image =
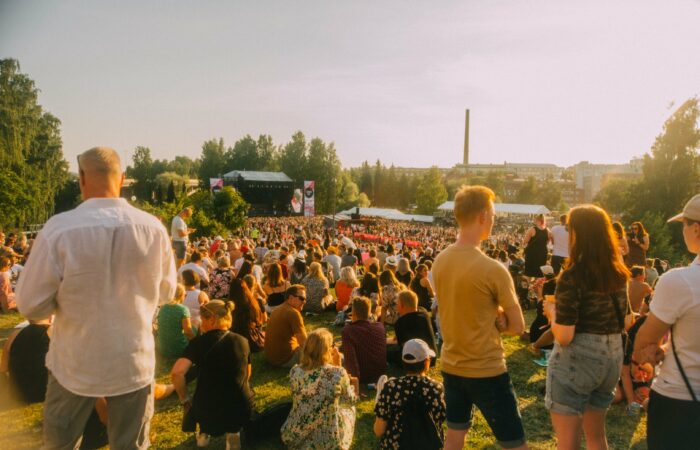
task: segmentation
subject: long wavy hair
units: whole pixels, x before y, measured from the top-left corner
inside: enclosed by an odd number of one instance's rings
[[[624,263],[618,250],[617,238],[608,215],[603,209],[593,205],[582,205],[571,209],[568,220],[570,253],[564,273],[572,275],[577,285],[582,286],[591,291],[608,293],[616,291],[624,287],[631,274]]]

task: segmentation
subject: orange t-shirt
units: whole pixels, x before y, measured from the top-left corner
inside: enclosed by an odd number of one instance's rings
[[[336,309],[338,311],[342,311],[349,304],[350,300],[350,296],[353,288],[344,283],[341,279],[335,285],[335,293],[337,298]]]

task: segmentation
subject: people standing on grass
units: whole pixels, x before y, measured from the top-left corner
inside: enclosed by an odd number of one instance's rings
[[[559,216],[560,224],[553,226],[551,230],[552,250],[551,265],[555,275],[559,274],[561,268],[569,254],[568,248],[569,244],[569,232],[566,224],[567,220],[567,214],[563,214]]]
[[[555,339],[547,370],[545,406],[549,410],[559,449],[579,449],[583,432],[588,448],[606,449],[605,421],[607,410],[614,399],[614,391],[620,377],[623,358],[622,334],[627,318],[631,316],[627,292],[627,282],[630,275],[619,253],[617,241],[608,215],[600,208],[591,204],[572,208],[569,214],[570,258],[557,283],[554,302],[545,301],[544,310],[552,324],[551,329]]]
[[[172,247],[175,255],[177,268],[180,268],[184,263],[186,255],[187,247],[189,240],[189,234],[195,231],[193,228],[188,228],[185,219],[189,219],[193,213],[192,208],[187,207],[174,217],[171,224]]]
[[[534,224],[526,233],[522,242],[526,246],[524,251],[525,265],[524,274],[529,277],[542,277],[540,267],[546,265],[547,261],[547,245],[552,239],[552,235],[546,225],[544,214],[539,214],[535,219]]]
[[[71,211],[53,216],[39,232],[17,287],[17,304],[21,314],[31,320],[43,320],[54,314],[54,329],[45,363],[50,371],[44,409],[44,448],[72,448],[77,445],[98,397],[106,398],[109,419],[108,430],[110,447],[146,449],[149,445],[149,428],[153,410],[153,385],[155,365],[155,345],[152,333],[152,321],[157,306],[168,302],[174,297],[176,274],[170,239],[164,227],[156,218],[128,204],[119,194],[124,179],[117,152],[110,148],[96,147],[78,156],[79,182],[83,203]]]
[[[646,262],[646,252],[648,251],[650,244],[650,240],[649,236],[641,222],[637,221],[632,223],[630,228],[630,232],[627,236],[627,241],[629,250],[625,258],[628,267],[631,267],[635,265],[644,266]]]
[[[649,402],[647,425],[647,441],[649,450],[668,449],[686,449],[697,448],[700,436],[700,350],[700,256],[700,204],[700,193],[687,202],[682,212],[668,221],[682,223],[684,240],[688,251],[697,256],[689,266],[670,270],[658,279],[646,322],[639,329],[634,345],[633,362],[639,364],[650,363],[654,365],[661,364],[658,376],[653,382]],[[662,341],[670,330],[670,344],[662,346]]]
[[[524,320],[510,274],[501,264],[485,255],[480,249],[481,242],[489,237],[495,220],[494,193],[484,186],[464,186],[456,193],[454,211],[459,228],[459,237],[456,243],[449,246],[438,255],[432,268],[433,278],[440,303],[438,313],[440,320],[443,343],[441,355],[446,404],[447,430],[445,450],[462,449],[473,418],[473,406],[478,407],[486,419],[498,442],[504,448],[527,449],[525,435],[514,389],[506,367],[505,355],[500,333],[519,335],[524,331]]]

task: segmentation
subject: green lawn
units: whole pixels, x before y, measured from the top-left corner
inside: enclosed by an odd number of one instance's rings
[[[532,449],[555,449],[552,430],[548,415],[543,405],[545,370],[532,363],[532,356],[518,338],[507,338],[505,342],[509,368],[518,396],[527,436]],[[0,394],[0,449],[37,449],[41,442],[41,405],[18,407],[9,405],[5,394]],[[154,448],[167,448],[196,449],[193,435],[180,432],[181,409],[175,395],[156,403],[156,414],[152,423],[152,439]],[[288,371],[269,367],[264,361],[262,355],[256,354],[253,358],[253,372],[251,384],[256,393],[256,405],[258,410],[279,399],[289,396]],[[645,438],[645,416],[629,417],[621,406],[613,406],[608,416],[608,438],[611,449],[646,449]],[[374,391],[364,391],[357,407],[358,416],[353,449],[372,449],[377,447],[377,441],[372,432]],[[498,448],[486,423],[478,414],[473,428],[469,433],[466,448]],[[305,318],[308,329],[327,326],[338,336],[340,329],[331,326],[334,314],[327,314]],[[3,344],[12,327],[22,320],[18,314],[0,315],[0,344]],[[157,381],[164,383],[169,383],[169,370],[173,361],[159,358],[157,364]],[[285,448],[280,444],[270,440],[251,447],[257,449],[280,449]],[[211,441],[210,448],[224,448],[223,438]],[[439,380],[439,364],[431,374]],[[527,313],[528,320],[532,320],[532,313]]]

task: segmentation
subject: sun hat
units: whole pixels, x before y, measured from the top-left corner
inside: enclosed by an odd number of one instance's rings
[[[685,206],[682,212],[673,217],[668,220],[668,222],[681,221],[684,219],[688,219],[696,221],[700,221],[700,194],[697,194],[688,201]]]

